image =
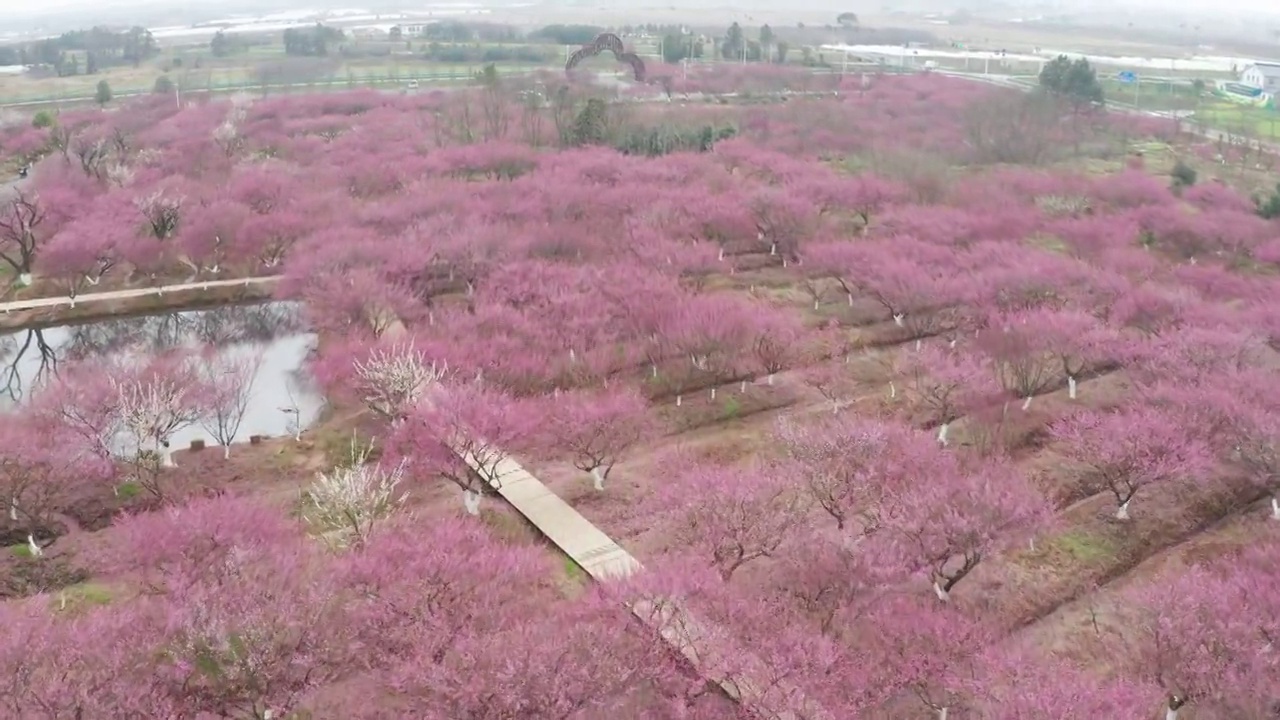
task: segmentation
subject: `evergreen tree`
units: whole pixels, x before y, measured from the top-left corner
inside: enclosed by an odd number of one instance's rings
[[[107,81],[108,80],[102,79],[97,84],[95,99],[100,106],[104,106],[112,100],[113,96],[112,91]]]
[[[759,35],[759,44],[762,50],[762,58],[766,61],[772,61],[772,49],[776,43],[776,39],[774,33],[769,25],[766,24],[761,27]]]
[[[742,29],[738,23],[734,22],[728,29],[722,48],[723,56],[728,59],[736,59],[741,58],[745,47],[745,40]]]
[[[573,130],[573,138],[576,145],[590,145],[603,143],[606,139],[606,118],[607,106],[601,98],[590,98],[575,118]]]
[[[677,63],[690,56],[691,39],[677,32],[673,32],[664,36],[662,40],[662,53],[664,61],[671,64]]]
[[[224,32],[220,30],[213,36],[210,42],[210,48],[211,52],[214,57],[224,57],[230,54],[231,50],[231,45],[229,40]]]
[[[1060,55],[1043,67],[1039,76],[1039,82],[1042,89],[1065,100],[1072,105],[1073,111],[1077,112],[1090,105],[1103,102],[1103,91],[1096,74],[1087,59],[1082,57],[1073,61],[1064,55]]]

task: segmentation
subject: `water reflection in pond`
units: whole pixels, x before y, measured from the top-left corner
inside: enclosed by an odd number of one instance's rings
[[[113,356],[144,356],[178,348],[217,347],[220,354],[259,355],[261,360],[254,378],[248,409],[237,436],[238,442],[257,434],[273,436],[292,434],[299,426],[305,428],[317,418],[324,401],[301,367],[316,338],[303,327],[297,304],[279,302],[147,316],[112,319],[78,325],[12,331],[0,335],[0,410],[23,402],[36,386],[57,374],[60,364]],[[212,439],[198,424],[175,433],[170,442],[174,448],[184,447],[194,438]]]

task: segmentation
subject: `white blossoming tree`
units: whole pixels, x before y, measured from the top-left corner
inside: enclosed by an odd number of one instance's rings
[[[396,345],[388,349],[375,351],[364,361],[356,361],[355,367],[360,393],[367,407],[395,423],[400,421],[432,385],[442,379],[447,372],[447,365],[428,364],[422,354],[408,345]]]
[[[396,493],[404,475],[404,461],[387,470],[378,463],[368,463],[373,444],[361,447],[357,438],[353,438],[349,462],[340,465],[327,472],[317,473],[317,478],[307,491],[307,519],[327,538],[332,538],[343,544],[361,545],[367,542],[378,524],[404,502],[408,493]]]
[[[199,390],[200,385],[190,373],[190,366],[182,359],[163,359],[139,373],[127,373],[122,377],[112,377],[109,381],[116,403],[124,459],[132,465],[140,485],[157,497],[164,497],[160,485],[161,469],[174,467],[169,441],[173,434],[199,420],[204,410],[204,403]]]

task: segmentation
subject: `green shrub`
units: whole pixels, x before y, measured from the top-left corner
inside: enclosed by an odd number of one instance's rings
[[[116,493],[123,500],[129,500],[134,498],[143,492],[143,488],[139,483],[132,481],[127,481],[118,486]]]
[[[721,414],[722,419],[730,420],[737,418],[741,411],[741,403],[734,397],[728,397],[724,402]]]
[[[1172,168],[1171,173],[1174,188],[1178,189],[1191,186],[1195,184],[1197,179],[1197,171],[1179,159]]]
[[[1273,219],[1280,218],[1280,183],[1278,183],[1275,189],[1269,197],[1259,197],[1255,198],[1255,204],[1257,208],[1257,214],[1265,219]]]

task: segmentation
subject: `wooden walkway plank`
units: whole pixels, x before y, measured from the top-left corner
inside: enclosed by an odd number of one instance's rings
[[[641,564],[606,534],[579,513],[513,459],[507,456],[495,464],[496,482],[492,483],[497,493],[528,519],[541,532],[595,580],[605,580],[626,577],[641,569]],[[488,468],[483,468],[469,452],[462,455],[464,461],[484,478],[488,473]]]
[[[678,602],[642,598],[629,604],[632,614],[654,630],[708,679],[716,683],[734,700],[762,709],[770,720],[832,720],[831,716],[813,703],[792,683],[760,684],[748,675],[731,669],[763,665],[750,650],[732,642],[717,652],[716,647],[726,643],[711,641],[703,624]],[[509,456],[505,456],[490,468],[480,464],[470,452],[460,453],[464,462],[484,478],[493,470],[492,488],[596,581],[624,578],[644,569],[640,562]],[[804,707],[806,711],[799,713],[788,707],[769,707],[778,704]]]

